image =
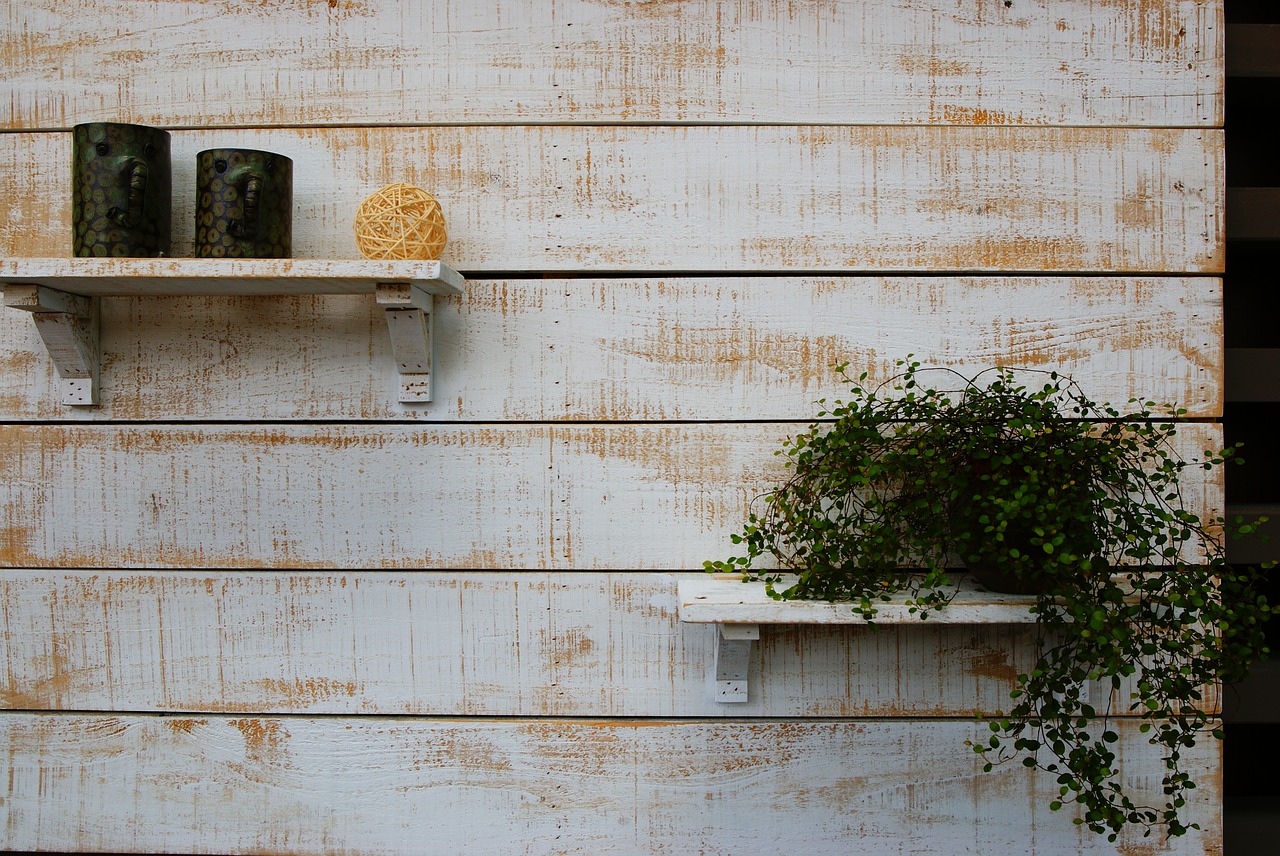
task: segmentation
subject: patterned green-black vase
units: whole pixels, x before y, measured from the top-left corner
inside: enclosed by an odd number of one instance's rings
[[[119,123],[81,123],[73,127],[72,204],[73,254],[77,256],[153,257],[166,256],[170,251],[171,221],[171,177],[170,138],[168,132],[147,126]]]
[[[291,256],[292,217],[292,159],[270,152],[247,149],[210,149],[197,154],[197,179],[195,253],[197,257],[260,258],[287,258]]]

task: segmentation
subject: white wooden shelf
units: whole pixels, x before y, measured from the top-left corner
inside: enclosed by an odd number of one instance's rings
[[[679,617],[682,622],[716,625],[716,638],[714,698],[722,703],[745,703],[748,699],[748,675],[752,643],[760,638],[760,624],[867,624],[866,619],[853,611],[852,604],[820,601],[780,601],[769,598],[762,582],[744,582],[739,575],[726,574],[678,581],[677,592]],[[945,609],[931,612],[926,620],[931,624],[1031,624],[1037,617],[1031,610],[1035,596],[988,592],[965,577],[954,586],[954,597]],[[900,594],[877,605],[876,623],[886,625],[921,621],[919,615],[910,613],[911,603],[905,594]]]
[[[433,373],[432,340],[433,297],[464,292],[464,277],[439,261],[399,261],[288,259],[0,258],[0,277],[7,307],[30,311],[63,383],[63,404],[89,407],[99,403],[98,299],[105,297],[242,295],[371,294],[385,308],[393,352],[401,379],[400,402],[412,403],[430,402]]]

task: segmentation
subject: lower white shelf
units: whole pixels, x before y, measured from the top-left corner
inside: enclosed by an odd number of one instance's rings
[[[749,697],[748,675],[753,641],[760,639],[760,624],[867,624],[866,619],[853,611],[852,604],[797,600],[775,600],[769,597],[762,582],[746,582],[738,575],[726,574],[679,581],[677,595],[680,621],[716,625],[714,698],[721,703],[745,703]],[[965,577],[954,584],[954,597],[945,609],[930,612],[926,621],[935,624],[1031,624],[1037,619],[1031,608],[1035,602],[1035,596],[988,592]],[[897,624],[922,621],[919,615],[911,613],[911,601],[904,593],[877,604],[876,624]]]
[[[866,624],[865,620],[853,611],[851,604],[808,600],[780,601],[769,598],[762,582],[744,582],[738,574],[710,575],[705,579],[683,580],[678,583],[679,614],[681,620],[688,623],[741,624]],[[1035,615],[1029,610],[1035,603],[1035,596],[989,592],[967,578],[961,578],[954,586],[955,597],[944,610],[931,612],[926,620],[933,623],[962,624],[993,624],[1034,623]],[[911,603],[905,594],[898,594],[889,601],[878,604],[877,624],[888,624],[921,621],[920,616],[910,613]]]

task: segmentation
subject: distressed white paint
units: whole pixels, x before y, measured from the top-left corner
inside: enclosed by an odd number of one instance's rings
[[[433,338],[441,370],[432,407],[398,407],[386,325],[369,297],[102,299],[103,383],[108,391],[99,412],[72,417],[103,419],[372,419],[477,421],[804,419],[817,412],[816,400],[848,394],[830,367],[841,360],[879,380],[892,373],[894,360],[913,353],[926,364],[948,364],[966,372],[1001,364],[1058,370],[1075,378],[1093,398],[1123,407],[1132,398],[1179,403],[1195,418],[1221,414],[1221,282],[1207,277],[752,277],[513,280],[470,280],[461,299],[436,298]],[[25,313],[0,310],[0,413],[10,420],[69,418],[56,403],[55,375]]]
[[[957,0],[930,4],[864,0],[817,3],[765,3],[742,0],[685,0],[675,3],[606,3],[571,0],[506,3],[496,0],[403,3],[351,0],[250,3],[221,0],[141,5],[108,0],[21,0],[0,21],[0,42],[8,44],[0,123],[12,127],[66,127],[76,122],[119,118],[166,126],[340,124],[715,122],[918,124],[1212,125],[1222,122],[1223,63],[1222,2],[1149,0],[1139,3],[1086,0]]]
[[[0,258],[0,283],[37,284],[68,293],[89,296],[147,296],[373,294],[379,283],[404,283],[429,294],[452,295],[464,293],[464,282],[459,273],[438,261],[339,259],[64,258]]]
[[[1223,136],[1221,130],[1046,128],[701,126],[693,127],[480,127],[245,130],[239,144],[286,154],[294,160],[293,252],[301,258],[357,257],[351,221],[361,200],[391,180],[428,188],[442,203],[451,236],[441,260],[471,276],[482,271],[1018,271],[1217,272],[1222,270]],[[22,256],[70,255],[70,134],[0,134],[0,197],[10,201],[12,216],[0,223],[0,254]],[[191,255],[194,214],[194,163],[198,150],[228,144],[227,131],[201,130],[173,133],[174,256]]]
[[[725,553],[751,499],[781,473],[770,451],[813,412],[813,399],[840,394],[826,367],[846,357],[881,377],[901,354],[970,367],[1006,362],[1070,370],[1098,398],[1154,397],[1190,404],[1194,418],[1221,414],[1220,283],[1179,276],[1223,270],[1222,0],[1033,0],[614,3],[447,2],[0,2],[1,123],[18,133],[0,134],[0,256],[68,256],[70,124],[133,119],[174,129],[175,255],[190,255],[195,152],[229,144],[276,150],[295,159],[295,252],[318,260],[356,256],[350,221],[361,198],[391,180],[418,183],[440,196],[453,236],[444,261],[469,272],[565,272],[567,280],[493,282],[436,303],[444,370],[435,406],[396,406],[383,318],[367,296],[106,299],[103,304],[106,404],[100,414],[63,413],[29,318],[0,316],[0,413],[13,424],[0,428],[0,564],[38,568],[0,571],[4,705],[28,711],[1,716],[0,845],[9,848],[312,853],[584,853],[1147,853],[1163,846],[1151,839],[1110,846],[1045,809],[1055,786],[1018,768],[984,777],[961,744],[984,726],[955,718],[998,707],[1031,645],[1026,627],[767,627],[755,649],[745,715],[796,720],[731,720],[708,696],[712,630],[678,622],[672,575]],[[1197,832],[1168,852],[1215,853],[1221,844],[1218,748],[1195,746]],[[814,278],[813,272],[1068,272],[1063,278]],[[1149,786],[1160,772],[1140,736],[1122,721],[1125,774]],[[1188,487],[1197,511],[1222,508],[1217,476]],[[1187,426],[1187,452],[1222,442],[1216,426]],[[190,717],[80,716],[75,710],[186,711]],[[716,280],[643,279],[656,271],[708,271]],[[426,419],[459,425],[371,425],[365,420]],[[1152,271],[1159,280],[1075,275]],[[633,280],[573,280],[613,271]],[[805,278],[725,278],[733,272]]]
[[[1221,797],[1218,744],[1208,739],[1185,751],[1185,765],[1199,783],[1185,810],[1205,828],[1169,842],[1127,836],[1115,845],[1072,824],[1073,810],[1048,811],[1057,787],[1052,778],[1014,764],[986,774],[964,742],[988,736],[986,723],[961,720],[752,721],[307,719],[258,717],[67,716],[0,714],[0,751],[7,755],[9,788],[0,809],[0,829],[11,848],[227,853],[245,851],[308,854],[583,854],[694,853],[771,856],[782,853],[898,855],[908,851],[921,856],[998,853],[1055,856],[1160,852],[1174,856],[1216,852],[1222,835],[1215,808]],[[1157,800],[1162,766],[1133,723],[1117,722],[1119,756],[1127,784]]]
[[[749,663],[751,692],[747,702],[727,711],[709,693],[716,636],[712,628],[679,621],[676,583],[702,577],[697,573],[220,571],[6,571],[0,573],[0,656],[5,678],[0,707],[9,709],[466,716],[775,716],[954,717],[1005,709],[1017,675],[1034,663],[1034,630],[1023,625],[949,626],[933,621],[881,627],[765,626]],[[1118,714],[1128,709],[1127,688],[1114,697]]]
[[[351,425],[207,426],[11,425],[0,428],[0,565],[15,567],[277,567],[533,569],[690,569],[729,552],[728,535],[740,529],[752,500],[781,481],[786,466],[773,452],[798,425],[771,423],[461,426]],[[1184,474],[1187,506],[1203,518],[1222,513],[1221,470],[1189,469]],[[1221,428],[1211,424],[1186,424],[1177,435],[1177,449],[1187,459],[1221,445]]]

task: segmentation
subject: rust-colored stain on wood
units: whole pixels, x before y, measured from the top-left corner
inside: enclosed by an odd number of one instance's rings
[[[1017,125],[1032,124],[1020,114],[1006,111],[959,105],[941,104],[936,109],[937,119],[944,124],[985,126],[996,125]]]
[[[209,723],[209,719],[195,719],[183,717],[167,717],[163,719],[165,726],[174,731],[189,735],[193,734],[197,729],[207,727]]]
[[[730,468],[733,452],[731,440],[698,428],[663,427],[657,431],[625,425],[557,427],[550,430],[553,448],[559,446],[563,451],[593,456],[606,461],[618,461],[638,465],[635,477],[648,481],[662,481],[672,483],[712,483]],[[687,435],[694,432],[703,435],[698,443],[671,442],[682,434]]]
[[[1018,675],[1018,667],[1011,662],[1007,651],[987,651],[968,654],[964,667],[965,672],[973,675],[992,678],[1006,682],[1011,686],[1015,683]]]
[[[596,646],[588,628],[574,627],[561,631],[540,631],[541,642],[547,649],[554,665],[574,668],[593,658]]]
[[[292,709],[303,710],[335,697],[357,698],[361,689],[355,680],[336,680],[322,677],[288,678],[265,678],[259,683],[264,698],[280,698]]]
[[[830,376],[830,367],[840,362],[859,358],[856,347],[835,335],[804,335],[746,328],[732,323],[730,319],[721,327],[696,329],[682,326],[677,319],[660,319],[646,327],[641,337],[616,342],[610,345],[620,352],[655,362],[675,364],[710,365],[716,375],[725,381],[745,375],[745,380],[760,382],[775,376],[801,376],[803,386],[817,379],[819,374]],[[759,367],[754,370],[743,371],[743,367]]]
[[[442,734],[440,739],[422,747],[415,754],[413,765],[420,768],[449,768],[456,767],[469,770],[489,772],[503,772],[513,770],[514,763],[506,747],[482,731],[460,730]]]
[[[250,760],[261,763],[278,763],[283,761],[288,749],[288,741],[291,735],[281,720],[254,718],[231,719],[227,722],[243,736],[246,756]]]

